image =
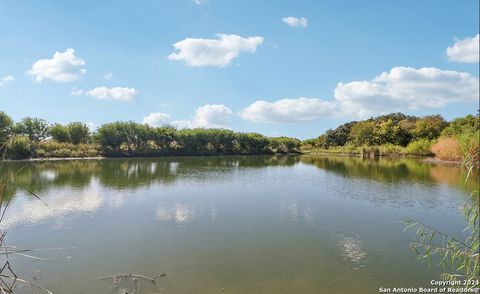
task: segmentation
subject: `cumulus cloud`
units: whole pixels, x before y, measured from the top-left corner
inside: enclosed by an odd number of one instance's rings
[[[222,104],[207,104],[197,108],[195,115],[191,120],[186,120],[174,121],[171,123],[180,128],[230,128],[230,123],[232,112],[229,108]]]
[[[335,90],[335,98],[343,112],[361,117],[382,113],[427,108],[439,108],[453,103],[477,101],[479,97],[479,79],[466,73],[442,70],[431,67],[420,68],[402,67],[394,67],[388,72],[384,72],[370,81],[357,81],[346,83],[339,83]]]
[[[230,123],[232,112],[229,108],[221,104],[207,104],[197,108],[194,117],[188,120],[170,120],[171,116],[167,113],[151,113],[143,119],[143,123],[157,127],[166,124],[171,124],[178,128],[230,128]]]
[[[7,76],[0,77],[0,87],[4,86],[5,85],[14,81],[15,80],[14,76],[10,75],[5,75]]]
[[[69,48],[64,52],[55,52],[53,58],[49,59],[41,59],[35,62],[27,73],[29,75],[34,77],[39,83],[44,79],[49,79],[57,81],[68,82],[76,80],[86,72],[85,65],[85,61],[75,55],[75,49]]]
[[[289,99],[283,99],[272,102],[262,101],[264,100],[257,101],[247,107],[240,112],[240,116],[244,119],[254,122],[263,123],[288,123],[310,121],[314,120],[334,114],[336,111],[336,103],[331,101],[326,101],[316,98],[311,98],[299,97],[301,98]]]
[[[224,67],[230,64],[232,60],[238,56],[242,52],[254,53],[259,45],[263,43],[263,38],[258,36],[244,38],[240,36],[232,34],[217,34],[217,39],[187,38],[174,44],[175,51],[168,56],[169,60],[183,61],[189,66],[196,67],[207,66]]]
[[[155,113],[151,113],[147,116],[143,118],[143,122],[141,123],[147,124],[153,127],[159,127],[163,125],[168,123],[170,119],[170,114],[166,113],[157,112]]]
[[[304,17],[297,18],[292,16],[288,16],[290,17],[283,17],[282,20],[284,23],[291,27],[296,28],[306,28],[308,25],[308,20]]]
[[[99,100],[106,100],[125,101],[129,101],[134,99],[137,95],[137,91],[135,88],[119,87],[108,88],[106,87],[97,87],[90,90],[85,93],[86,96],[89,96]]]
[[[346,83],[338,83],[334,91],[334,99],[327,101],[315,98],[280,99],[274,102],[256,101],[241,111],[240,116],[246,120],[263,123],[289,123],[316,120],[324,117],[341,116],[347,116],[359,118],[399,111],[415,110],[425,108],[431,109],[443,107],[456,103],[465,103],[479,101],[479,79],[467,73],[442,70],[432,67],[426,68],[394,67],[388,72],[384,72],[370,81],[354,81]]]
[[[468,37],[462,40],[455,40],[453,46],[447,48],[446,52],[449,60],[458,62],[467,63],[479,63],[479,49],[480,35],[478,34],[474,37]]]

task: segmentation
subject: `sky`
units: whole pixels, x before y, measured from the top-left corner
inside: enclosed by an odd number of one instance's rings
[[[412,115],[440,114],[449,120],[477,112],[479,97],[479,0],[414,0],[398,1],[350,0],[340,1],[232,0],[106,1],[0,0],[0,109],[17,121],[25,117],[39,117],[51,122],[84,121],[94,129],[107,122],[132,120],[157,127],[166,123],[179,127],[220,127],[245,132],[259,132],[268,136],[291,136],[303,139],[315,137],[345,122],[398,111]]]

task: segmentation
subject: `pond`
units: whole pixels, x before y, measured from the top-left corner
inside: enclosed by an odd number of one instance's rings
[[[48,206],[21,188],[16,192],[1,227],[8,231],[6,244],[29,249],[52,248],[28,253],[44,260],[12,255],[10,260],[15,273],[56,293],[158,293],[157,284],[162,293],[378,293],[378,287],[410,287],[429,286],[432,279],[439,279],[440,271],[416,260],[416,256],[409,246],[414,232],[402,233],[405,219],[414,219],[448,232],[461,233],[465,225],[460,209],[472,189],[479,189],[474,179],[465,183],[465,171],[455,166],[421,162],[414,159],[393,159],[363,160],[359,158],[310,156],[246,156],[242,157],[197,157],[149,159],[118,159],[39,162],[34,165],[20,162],[4,163],[3,173],[23,168],[16,176],[17,183],[36,193]],[[130,273],[147,277],[166,274],[152,282],[140,277],[97,279],[120,273]],[[28,287],[17,287],[16,293],[33,293]]]

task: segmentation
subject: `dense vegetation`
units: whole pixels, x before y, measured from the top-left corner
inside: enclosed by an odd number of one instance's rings
[[[53,157],[84,157],[107,156],[151,156],[174,155],[210,155],[296,153],[300,147],[301,141],[295,138],[281,137],[266,137],[257,133],[241,133],[223,129],[184,129],[178,130],[171,126],[154,127],[134,122],[116,122],[103,124],[96,132],[92,133],[86,124],[79,122],[73,122],[65,125],[61,124],[50,124],[44,120],[36,118],[25,118],[16,123],[4,112],[0,112],[0,145],[6,153],[6,158],[17,159],[36,157],[42,158]]]
[[[286,137],[267,137],[257,133],[241,133],[223,129],[177,129],[171,126],[153,127],[131,121],[106,123],[93,133],[85,123],[75,122],[67,124],[50,124],[45,120],[27,117],[16,123],[6,114],[0,111],[0,142],[1,150],[6,151],[6,158],[18,159],[34,157],[44,158],[53,157],[138,156],[193,155],[262,154],[281,154],[301,152],[320,152],[357,154],[370,156],[387,155],[402,155],[407,154],[425,156],[433,155],[444,160],[459,160],[469,156],[478,162],[480,131],[479,117],[470,115],[448,122],[440,115],[432,115],[421,117],[409,116],[398,112],[365,120],[348,122],[315,138],[301,142],[297,139]]]
[[[393,113],[361,121],[355,121],[344,124],[333,130],[329,130],[317,138],[303,141],[303,150],[314,150],[331,153],[338,153],[367,154],[374,153],[380,155],[408,154],[417,155],[433,155],[444,160],[460,160],[466,156],[474,157],[478,163],[480,131],[479,117],[470,115],[448,122],[440,115],[431,115],[422,117],[408,116],[401,113]]]

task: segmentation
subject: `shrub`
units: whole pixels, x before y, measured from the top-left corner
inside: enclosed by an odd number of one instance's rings
[[[463,158],[460,144],[458,140],[452,137],[441,137],[436,143],[432,145],[431,150],[435,155],[438,159],[445,160],[457,161]]]
[[[405,153],[405,148],[401,146],[396,145],[389,143],[379,146],[379,150],[381,155],[401,155]]]
[[[476,130],[472,129],[468,129],[460,134],[456,136],[457,140],[459,141],[462,154],[464,158],[470,157],[472,161],[478,163],[480,159],[480,132],[477,128]]]
[[[12,159],[22,159],[29,158],[31,155],[31,143],[30,139],[26,136],[18,135],[20,136],[16,136],[12,137],[7,145],[7,157],[8,157]]]
[[[407,145],[406,150],[408,154],[424,156],[428,156],[433,155],[431,149],[433,142],[432,140],[427,139],[423,138],[425,139],[420,139],[412,142]]]
[[[90,144],[76,144],[52,141],[48,141],[39,143],[37,150],[37,156],[43,155],[39,157],[92,157],[99,156],[99,151],[100,147],[98,145]]]

